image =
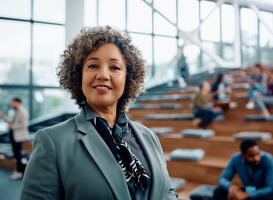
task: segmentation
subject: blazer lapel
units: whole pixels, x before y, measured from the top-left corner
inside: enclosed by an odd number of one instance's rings
[[[150,192],[149,199],[151,200],[155,200],[162,199],[159,197],[162,197],[161,194],[164,190],[160,189],[163,187],[163,183],[165,183],[165,181],[163,175],[163,168],[167,164],[160,162],[159,158],[163,156],[156,153],[160,150],[155,148],[156,147],[152,140],[150,135],[148,133],[142,132],[130,121],[130,126],[131,126],[140,145],[141,146],[144,153],[150,166],[152,173],[152,179],[150,188]]]
[[[129,192],[126,181],[121,168],[120,167],[112,153],[91,122],[87,121],[85,118],[85,113],[84,109],[81,109],[80,113],[74,118],[77,125],[78,131],[85,134],[81,139],[85,147],[100,169],[108,182],[116,197],[116,199],[123,200],[127,200],[131,198]]]

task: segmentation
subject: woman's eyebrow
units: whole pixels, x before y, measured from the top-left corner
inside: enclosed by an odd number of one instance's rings
[[[87,60],[87,61],[92,60],[98,60],[100,59],[96,57],[92,57]]]

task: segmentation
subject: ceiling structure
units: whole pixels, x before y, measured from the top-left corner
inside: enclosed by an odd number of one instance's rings
[[[238,2],[240,6],[244,6],[248,7],[249,4],[252,3],[254,4],[261,10],[273,12],[273,0],[226,0],[227,3],[234,3],[232,2],[236,1]],[[216,2],[219,0],[215,0]]]

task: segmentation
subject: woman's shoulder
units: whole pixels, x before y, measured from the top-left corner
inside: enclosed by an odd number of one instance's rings
[[[70,133],[74,133],[76,129],[76,125],[74,119],[75,118],[71,118],[63,122],[61,122],[52,126],[50,126],[40,130],[39,131],[45,132],[52,137],[58,137],[58,136],[62,137],[64,135],[62,134],[68,135]]]
[[[132,124],[138,129],[139,129],[140,132],[148,134],[154,138],[154,139],[157,138],[156,134],[151,130],[147,127],[138,122],[131,121]]]

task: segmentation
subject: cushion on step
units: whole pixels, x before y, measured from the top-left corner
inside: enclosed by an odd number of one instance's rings
[[[268,116],[268,117],[260,115],[249,115],[245,117],[245,121],[273,121],[273,115]]]
[[[151,115],[147,115],[146,114],[145,119],[153,119],[151,120],[163,119],[167,120],[172,119],[180,119],[191,120],[193,119],[193,115],[191,114],[149,114]]]
[[[143,125],[144,124],[140,121],[136,120],[137,121],[133,121],[135,122]]]
[[[182,105],[180,104],[160,104],[158,107],[158,108],[163,109],[181,109],[182,107]]]
[[[175,189],[175,191],[177,191],[181,189],[185,186],[186,180],[185,179],[177,178],[171,178],[171,180],[172,184]]]
[[[220,114],[216,116],[213,118],[213,121],[219,121],[224,120],[224,116]]]
[[[186,129],[182,131],[181,130],[181,135],[185,137],[195,137],[204,138],[211,137],[215,135],[215,132],[213,130],[209,129]]]
[[[158,106],[154,104],[130,104],[129,107],[129,109],[151,109],[158,108]]]
[[[251,139],[264,141],[272,139],[271,138],[271,133],[267,132],[240,132],[234,135],[235,140],[236,139]]]
[[[175,95],[154,95],[152,96],[145,96],[141,97],[140,101],[151,101],[166,100],[184,100],[193,99],[193,96],[189,96]]]
[[[170,159],[179,160],[179,159],[186,160],[198,161],[202,159],[203,158],[205,154],[204,150],[200,149],[177,149],[173,151],[172,151],[169,156],[170,156]]]
[[[216,186],[206,185],[201,185],[198,187],[192,191],[191,190],[190,196],[191,200],[211,200],[213,199],[214,191],[216,188]]]
[[[154,132],[154,133],[158,135],[165,134],[169,134],[173,133],[173,128],[167,127],[151,127],[150,130]]]

